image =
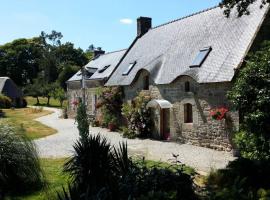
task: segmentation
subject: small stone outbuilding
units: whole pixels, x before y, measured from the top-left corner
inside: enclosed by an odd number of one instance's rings
[[[9,97],[12,101],[12,105],[20,107],[23,106],[23,93],[19,87],[15,84],[13,80],[8,77],[0,77],[0,93],[4,95]]]

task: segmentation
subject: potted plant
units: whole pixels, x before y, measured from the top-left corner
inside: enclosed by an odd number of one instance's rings
[[[116,118],[112,118],[110,122],[108,124],[108,129],[111,131],[115,131],[117,127],[117,119]]]

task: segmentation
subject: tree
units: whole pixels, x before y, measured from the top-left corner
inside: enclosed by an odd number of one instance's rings
[[[229,93],[229,98],[235,106],[240,112],[242,120],[241,132],[236,135],[236,142],[242,153],[245,157],[256,159],[270,159],[270,85],[270,41],[264,43],[258,51],[248,57],[246,65],[239,72],[237,76],[232,89]]]
[[[36,104],[38,105],[40,104],[39,100],[39,96],[40,98],[43,94],[42,93],[41,87],[42,89],[42,84],[36,79],[33,84],[29,85],[25,88],[24,93],[29,96],[31,96],[35,98],[36,98],[37,102]]]
[[[66,100],[66,95],[64,89],[60,87],[58,87],[54,89],[52,93],[52,97],[58,100],[59,100],[61,108],[63,105],[64,100]]]
[[[60,72],[57,80],[60,86],[66,90],[66,81],[70,78],[79,70],[81,69],[77,66],[73,65],[70,65],[68,64],[63,66],[61,72]]]
[[[16,84],[20,86],[24,86],[32,82],[33,79],[36,78],[39,71],[39,61],[42,56],[41,49],[41,41],[37,38],[30,39],[18,39],[4,45],[0,47],[0,76],[9,76]]]
[[[261,8],[268,3],[270,3],[270,0],[222,0],[222,2],[220,4],[221,7],[225,7],[224,15],[225,14],[228,18],[230,15],[231,11],[235,6],[237,9],[239,17],[243,16],[241,15],[246,15],[250,14],[249,7],[254,3],[258,1],[261,1],[260,9]]]

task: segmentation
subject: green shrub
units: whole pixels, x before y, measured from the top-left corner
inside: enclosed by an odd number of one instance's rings
[[[121,87],[102,87],[104,88],[99,88],[97,91],[98,96],[99,94],[99,99],[96,107],[101,110],[102,117],[102,121],[101,123],[103,127],[108,127],[109,123],[114,122],[112,121],[117,121],[118,123],[114,125],[118,126],[120,125],[122,117],[121,111],[123,94]],[[119,119],[117,120],[114,119]]]
[[[122,107],[122,113],[125,118],[127,122],[128,130],[124,135],[126,135],[129,137],[137,136],[140,137],[149,137],[151,133],[151,125],[152,125],[150,109],[146,108],[147,103],[151,100],[151,97],[147,95],[143,92],[142,92],[135,98],[134,98],[131,104],[127,103],[124,103]]]
[[[0,108],[10,108],[12,105],[12,100],[8,97],[4,95],[0,94]]]
[[[242,122],[241,127],[246,133],[240,133],[237,140],[242,154],[251,159],[269,159],[270,145],[270,134],[269,136],[270,128],[269,124],[270,120],[270,86],[269,82],[270,78],[270,41],[266,41],[257,51],[247,57],[245,66],[242,67],[238,72],[232,88],[228,95],[229,98],[237,110],[240,110],[240,118]],[[266,158],[262,157],[266,154]],[[242,141],[238,140],[242,138]]]
[[[126,127],[123,127],[122,134],[123,132],[123,137],[130,139],[133,139],[137,137],[137,136],[134,131],[131,130]]]
[[[176,199],[195,200],[196,196],[194,193],[192,183],[192,177],[184,172],[184,168],[183,165],[175,165],[163,168],[154,165],[154,166],[149,167],[145,161],[134,162],[128,157],[127,146],[126,144],[120,144],[119,148],[115,148],[104,138],[99,135],[95,136],[90,135],[84,142],[78,141],[74,146],[75,153],[71,159],[65,164],[65,171],[71,174],[72,182],[71,187],[58,194],[59,200],[98,199],[104,200],[107,199],[152,199]]]
[[[207,181],[207,185],[210,195],[210,199],[224,200],[231,199],[236,199],[240,200],[245,199],[258,199],[259,197],[268,196],[270,199],[269,193],[267,192],[270,188],[270,161],[255,161],[247,159],[241,158],[232,162],[228,165],[226,169],[219,170],[210,174]]]
[[[270,160],[270,140],[268,140],[262,135],[257,135],[245,132],[246,131],[243,131],[236,133],[234,137],[234,142],[237,146],[241,153],[241,156],[245,158],[256,160],[264,160],[262,159]]]
[[[32,143],[26,138],[21,135],[15,134],[13,129],[7,126],[0,125],[0,130],[0,198],[8,194],[13,195],[25,193],[41,188],[44,180],[42,175],[38,157],[36,150]]]
[[[76,120],[78,124],[77,127],[79,131],[80,139],[83,140],[88,137],[89,133],[89,129],[90,123],[88,119],[87,112],[86,104],[85,106],[80,99],[80,101],[77,110]]]

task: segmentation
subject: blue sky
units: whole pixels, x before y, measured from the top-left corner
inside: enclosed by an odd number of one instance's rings
[[[41,31],[49,32],[52,30],[60,31],[64,36],[63,41],[69,41],[75,44],[75,46],[85,49],[91,44],[102,47],[105,51],[112,51],[127,48],[136,35],[136,21],[137,17],[142,16],[152,17],[154,26],[182,17],[207,8],[217,5],[220,0],[0,0],[0,45],[18,38],[28,38],[39,35]]]

